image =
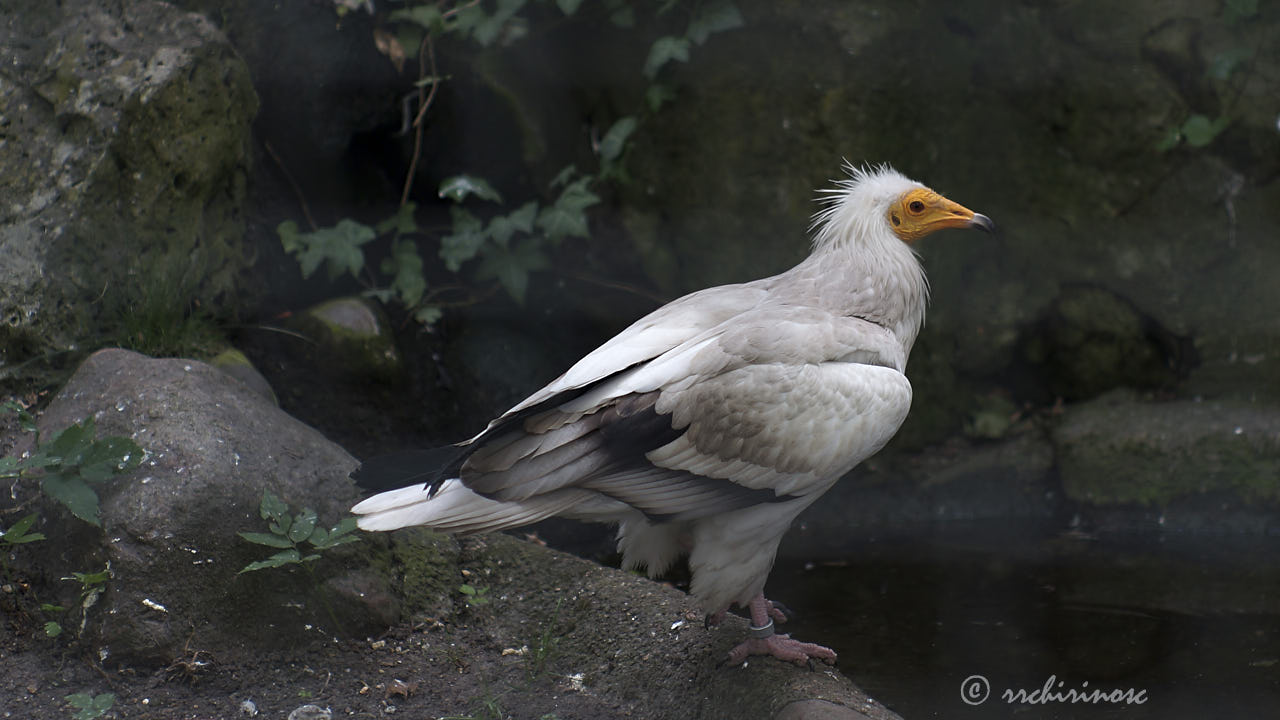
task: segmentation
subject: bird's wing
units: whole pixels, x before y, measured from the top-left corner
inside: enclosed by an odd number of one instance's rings
[[[710,288],[689,294],[665,305],[639,320],[581,359],[562,375],[490,423],[488,428],[473,439],[472,443],[497,427],[537,406],[543,405],[669,352],[693,338],[754,307],[767,297],[770,278],[749,283]]]
[[[905,351],[887,330],[861,319],[836,317],[815,308],[762,303],[696,335],[651,359],[602,377],[561,403],[485,435],[461,469],[460,478],[467,487],[487,497],[515,502],[572,488],[589,490],[639,509],[654,518],[692,518],[819,491],[889,439],[905,417],[911,389],[902,373]]]

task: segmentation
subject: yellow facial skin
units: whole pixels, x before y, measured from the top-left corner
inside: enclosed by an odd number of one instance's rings
[[[949,228],[975,228],[988,232],[994,231],[994,224],[988,217],[974,212],[926,188],[917,188],[904,194],[895,201],[889,210],[887,219],[895,234],[907,244],[913,244],[920,239],[938,230]]]

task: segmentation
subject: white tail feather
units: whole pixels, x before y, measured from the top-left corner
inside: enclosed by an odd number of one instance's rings
[[[518,502],[506,502],[487,498],[471,491],[457,479],[448,479],[433,496],[422,484],[385,492],[369,497],[352,508],[352,512],[359,515],[358,526],[365,531],[386,531],[417,525],[454,533],[472,533],[507,529],[534,523],[563,511],[583,501],[591,492],[581,490],[564,490],[541,495]]]

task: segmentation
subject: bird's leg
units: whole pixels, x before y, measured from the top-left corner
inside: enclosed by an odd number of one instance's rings
[[[748,638],[730,651],[727,660],[729,664],[736,665],[742,663],[750,655],[769,655],[788,662],[792,662],[803,667],[811,664],[814,657],[828,664],[835,664],[837,654],[830,649],[819,645],[792,640],[788,635],[774,633],[774,621],[780,614],[784,620],[786,616],[760,593],[748,603],[751,619]]]

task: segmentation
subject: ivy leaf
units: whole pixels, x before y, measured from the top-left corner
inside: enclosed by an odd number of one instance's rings
[[[383,260],[381,267],[382,273],[394,276],[390,288],[405,306],[413,307],[420,301],[426,289],[427,285],[423,272],[423,262],[415,243],[409,240],[399,240],[393,244],[391,255]]]
[[[661,84],[655,83],[648,88],[645,95],[646,103],[650,111],[654,113],[658,112],[665,103],[675,99],[676,95],[675,91],[668,86]]]
[[[443,315],[443,311],[440,307],[433,305],[428,305],[418,309],[414,313],[414,319],[421,324],[429,326],[440,320]]]
[[[524,5],[527,0],[498,0],[497,8],[492,15],[484,15],[476,21],[471,30],[472,37],[483,47],[488,47],[498,38],[507,24]]]
[[[481,263],[477,271],[477,278],[482,280],[496,278],[518,304],[523,304],[528,286],[529,273],[550,267],[550,261],[539,247],[540,243],[535,238],[526,238],[513,248],[508,248],[496,245],[489,245],[484,248]]]
[[[488,233],[493,240],[503,247],[507,246],[510,238],[515,232],[532,233],[538,206],[537,201],[531,201],[509,215],[496,217],[489,222]]]
[[[430,5],[419,5],[410,8],[395,10],[388,16],[391,21],[396,22],[405,21],[414,23],[429,31],[441,28],[442,14],[437,7]]]
[[[609,21],[616,27],[625,29],[629,29],[635,26],[635,16],[633,8],[628,5],[624,5],[613,11],[609,17]]]
[[[633,116],[627,116],[617,120],[610,128],[599,143],[598,152],[602,160],[606,163],[612,162],[622,154],[626,141],[636,128],[638,123],[637,118]]]
[[[550,187],[553,188],[566,184],[572,180],[573,176],[577,174],[577,170],[575,165],[571,164],[561,170],[550,182]]]
[[[567,16],[571,16],[578,10],[581,5],[583,0],[556,0],[556,4],[563,14]]]
[[[1225,0],[1223,11],[1225,21],[1230,24],[1251,18],[1258,13],[1259,0]]]
[[[599,202],[599,197],[586,188],[592,179],[589,175],[579,179],[566,186],[554,205],[542,210],[535,223],[551,241],[558,241],[566,237],[587,237],[589,233],[585,212],[586,208]]]
[[[463,263],[475,257],[487,237],[487,232],[482,229],[481,221],[462,208],[454,206],[450,208],[453,219],[453,233],[442,238],[439,255],[451,272],[457,272]]]
[[[75,516],[96,526],[100,526],[98,497],[95,491],[81,478],[75,475],[67,476],[57,472],[46,474],[42,479],[41,484],[43,492],[64,505]]]
[[[310,277],[322,262],[328,262],[330,279],[335,279],[346,270],[356,277],[363,266],[363,254],[359,247],[374,239],[377,233],[371,228],[346,217],[335,226],[308,233],[296,233],[296,225],[288,222],[280,224],[277,229],[287,252],[297,255],[304,277]]]
[[[734,3],[730,0],[711,0],[713,1],[697,6],[685,36],[698,45],[703,44],[710,35],[721,32],[741,27],[745,24],[743,17]]]
[[[475,195],[479,198],[499,203],[503,202],[501,196],[486,180],[469,175],[463,174],[444,179],[438,190],[438,197],[447,198],[459,203],[463,201],[468,195]]]
[[[652,80],[664,65],[673,60],[687,62],[689,58],[690,40],[683,37],[665,36],[656,40],[652,45],[643,69],[644,75]]]
[[[407,202],[397,210],[396,214],[384,220],[375,226],[377,234],[381,235],[393,231],[397,234],[406,234],[415,232],[419,229],[414,216],[416,209],[416,203]]]
[[[252,543],[278,548],[289,548],[293,547],[293,542],[288,538],[278,534],[240,531],[237,534],[244,539]]]
[[[1181,133],[1189,146],[1198,148],[1209,145],[1223,129],[1227,126],[1228,122],[1225,117],[1220,117],[1215,120],[1211,120],[1202,114],[1196,114],[1189,117],[1184,123],[1181,129]]]

